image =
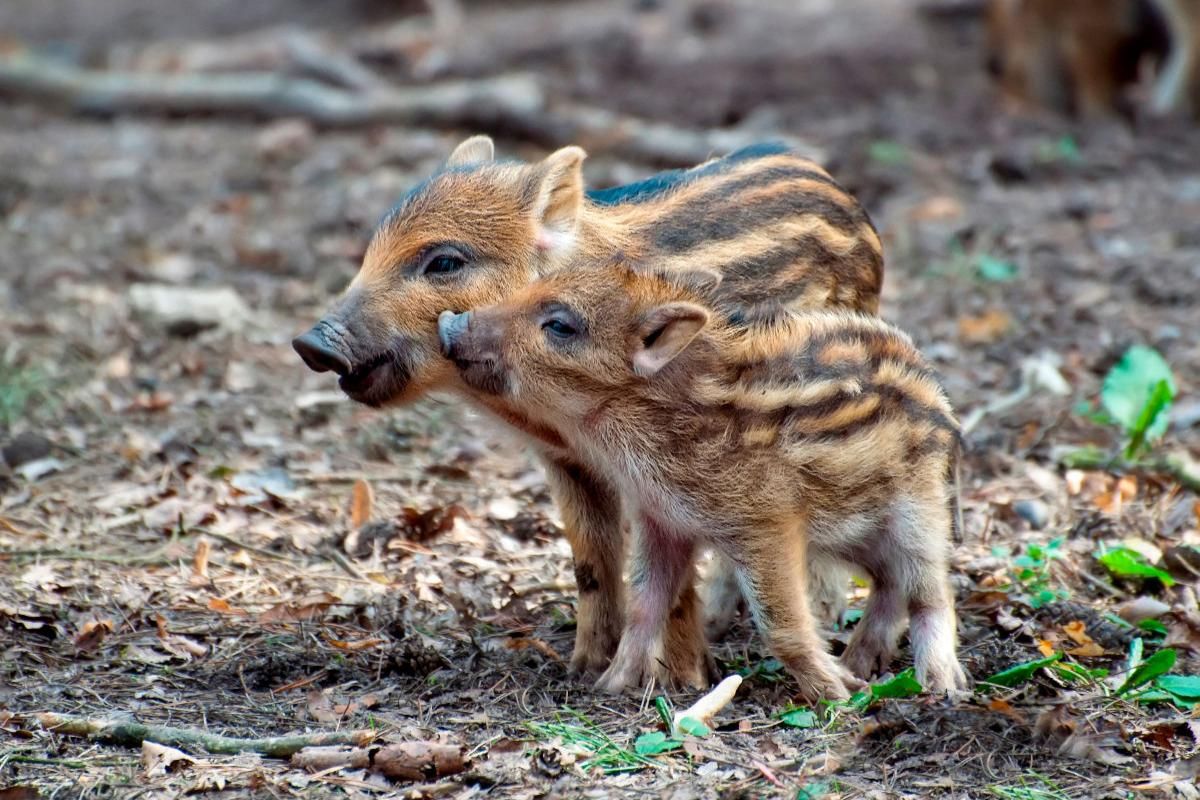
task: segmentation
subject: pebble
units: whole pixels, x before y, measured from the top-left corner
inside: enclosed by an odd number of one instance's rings
[[[0,460],[10,468],[15,469],[23,465],[49,456],[52,448],[52,443],[42,435],[31,432],[24,432],[15,437],[12,441],[0,449]]]
[[[1034,530],[1041,530],[1049,523],[1050,510],[1044,502],[1034,499],[1024,499],[1013,502],[1012,509],[1017,515],[1028,522]]]

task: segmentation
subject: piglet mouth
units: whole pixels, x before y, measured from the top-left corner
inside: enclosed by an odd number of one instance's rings
[[[357,365],[350,371],[339,378],[339,387],[353,400],[374,407],[383,405],[396,396],[404,392],[411,378],[411,372],[406,361],[397,349],[389,349]]]

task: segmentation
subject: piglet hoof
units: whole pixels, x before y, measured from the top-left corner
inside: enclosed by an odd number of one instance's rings
[[[715,659],[705,646],[700,653],[689,654],[687,659],[668,656],[666,668],[667,677],[672,687],[679,689],[706,689],[720,678]]]
[[[570,675],[574,677],[581,677],[599,674],[606,670],[610,661],[610,656],[601,650],[590,647],[581,647],[577,644],[575,651],[572,656],[569,668]]]
[[[849,699],[851,691],[834,673],[822,674],[811,673],[798,678],[799,686],[799,697],[803,703],[814,706],[823,700],[832,701],[841,701]]]
[[[877,642],[873,643],[866,639],[852,639],[841,657],[841,662],[849,672],[863,680],[868,680],[874,676],[885,673],[890,665],[893,657],[892,649]]]
[[[951,657],[940,662],[926,665],[917,669],[916,678],[926,690],[935,693],[955,692],[969,689],[970,681],[961,666],[955,658]]]
[[[639,670],[627,668],[618,668],[615,663],[607,669],[596,682],[595,687],[598,692],[613,695],[620,695],[629,690],[638,688],[642,682],[642,676]]]

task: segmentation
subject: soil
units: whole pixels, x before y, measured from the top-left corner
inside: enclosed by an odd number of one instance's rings
[[[761,797],[1127,797],[1135,786],[1190,784],[1199,743],[1184,711],[1123,701],[1106,682],[1075,684],[1048,670],[1011,690],[887,700],[860,714],[840,709],[818,728],[788,728],[777,716],[791,701],[789,685],[745,621],[714,648],[724,671],[750,675],[713,733],[630,773],[586,768],[587,752],[537,723],[591,724],[625,747],[660,725],[655,696],[686,707],[696,693],[653,691],[638,699],[601,697],[565,670],[573,635],[573,569],[542,474],[518,441],[488,418],[445,398],[379,413],[340,399],[330,378],[308,372],[288,346],[354,274],[373,223],[468,132],[393,127],[343,131],[299,129],[280,147],[279,123],[240,118],[80,117],[8,100],[0,117],[0,430],[0,473],[0,787],[34,786],[46,797],[225,796]],[[986,82],[977,16],[925,13],[899,1],[701,2],[470,4],[456,75],[533,70],[559,95],[686,127],[736,126],[797,136],[822,148],[835,175],[866,204],[886,242],[885,316],[908,330],[934,361],[962,417],[1020,386],[1029,358],[1055,367],[1070,386],[1067,396],[1042,392],[981,420],[968,437],[962,477],[963,541],[954,554],[964,666],[974,679],[1079,643],[1066,631],[1077,621],[1102,651],[1068,660],[1120,672],[1135,634],[1108,613],[1122,599],[1153,596],[1175,608],[1165,618],[1181,675],[1197,672],[1187,613],[1197,602],[1187,579],[1171,587],[1110,578],[1091,553],[1124,539],[1161,550],[1200,539],[1194,496],[1166,477],[1067,472],[1057,461],[1064,450],[1116,438],[1075,411],[1132,343],[1154,346],[1173,367],[1179,395],[1164,448],[1200,453],[1195,394],[1200,378],[1200,129],[1183,122],[1089,122],[1009,113]],[[462,745],[473,760],[467,772],[417,789],[363,773],[304,774],[275,759],[188,752],[202,764],[152,777],[133,751],[38,731],[31,714],[49,711],[262,738],[298,731],[373,728],[393,741],[439,740]],[[401,13],[381,3],[198,3],[185,19],[139,0],[111,0],[103,14],[66,1],[0,5],[0,30],[21,41],[102,51],[168,39],[214,39],[286,18],[347,42]],[[1062,553],[1047,578],[1060,597],[1035,611],[1019,588],[1003,594],[1016,554],[1058,539]],[[595,186],[647,175],[658,165],[621,162],[596,149],[585,172]],[[247,311],[226,301],[213,321],[189,317],[194,287],[230,287]],[[138,284],[179,287],[175,319],[139,311]],[[374,488],[369,526],[351,530],[352,486],[362,477]],[[492,130],[506,155],[536,158],[540,149]],[[1020,501],[1036,501],[1039,526],[1017,512]],[[404,81],[403,64],[379,67]]]

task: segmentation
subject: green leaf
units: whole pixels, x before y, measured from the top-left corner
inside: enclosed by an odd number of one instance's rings
[[[872,160],[888,166],[899,166],[907,163],[909,159],[908,151],[903,144],[890,140],[878,140],[870,143],[868,153]]]
[[[1167,412],[1173,400],[1174,391],[1167,380],[1160,380],[1153,388],[1150,397],[1139,416],[1131,435],[1125,454],[1126,459],[1134,459],[1147,443],[1147,439],[1158,439],[1165,433],[1169,418]]]
[[[1098,561],[1117,577],[1156,578],[1167,588],[1175,583],[1175,579],[1167,572],[1148,563],[1142,554],[1129,548],[1118,547],[1097,554]]]
[[[1044,658],[1017,664],[996,673],[983,681],[984,683],[1007,687],[1013,687],[1027,682],[1040,670],[1061,660],[1063,656],[1062,652],[1057,652],[1052,655]]]
[[[1137,668],[1143,660],[1144,644],[1143,640],[1139,637],[1132,639],[1130,644],[1129,655],[1127,662],[1127,669],[1131,671]]]
[[[643,756],[657,755],[678,749],[683,746],[681,741],[668,737],[664,732],[651,732],[643,734],[637,738],[634,744],[634,753]]]
[[[707,725],[695,718],[691,717],[683,717],[679,722],[677,727],[681,732],[691,736],[700,737],[708,736],[711,732]]]
[[[1102,407],[1123,429],[1132,434],[1140,430],[1145,438],[1151,440],[1159,438],[1166,430],[1168,422],[1166,411],[1175,395],[1176,387],[1171,369],[1163,357],[1154,349],[1139,344],[1131,347],[1105,377],[1100,396]],[[1164,389],[1159,388],[1164,381],[1166,385]]]
[[[817,726],[818,720],[815,712],[807,708],[800,707],[786,710],[779,714],[779,718],[784,725],[789,727],[805,729],[813,728]]]
[[[1050,665],[1051,670],[1062,679],[1072,682],[1087,682],[1103,678],[1108,675],[1108,670],[1103,668],[1088,669],[1078,664],[1063,662]]]
[[[979,277],[986,281],[995,282],[1010,282],[1016,279],[1018,272],[1018,268],[1014,263],[987,254],[983,254],[977,257],[975,264]]]
[[[833,791],[830,783],[826,781],[820,781],[808,784],[798,790],[795,800],[818,800]]]
[[[923,688],[915,677],[915,672],[914,668],[908,668],[887,681],[870,686],[870,691],[873,699],[898,698],[905,698],[915,696],[922,692]]]
[[[1168,692],[1174,696],[1192,702],[1200,701],[1200,676],[1182,675],[1162,675],[1154,683],[1154,688]]]
[[[1118,690],[1118,694],[1125,694],[1167,673],[1174,665],[1177,655],[1175,650],[1167,648],[1158,651],[1132,669],[1128,676]]]
[[[1166,625],[1159,621],[1154,619],[1144,619],[1139,622],[1137,626],[1141,630],[1161,636],[1165,636],[1168,632]]]
[[[665,696],[661,695],[655,698],[655,708],[665,726],[670,729],[672,725],[673,715],[670,702]]]

